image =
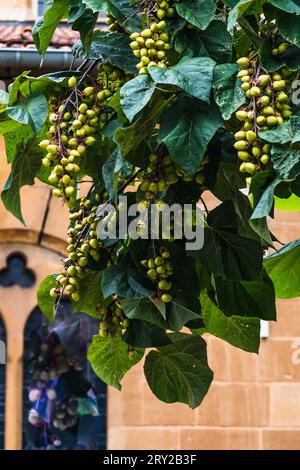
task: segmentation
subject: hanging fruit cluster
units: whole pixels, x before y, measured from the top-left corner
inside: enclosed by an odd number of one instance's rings
[[[47,153],[42,161],[44,167],[52,169],[48,178],[49,184],[57,186],[53,190],[53,195],[65,199],[71,208],[76,197],[78,176],[81,170],[81,161],[86,155],[88,149],[95,144],[97,139],[101,139],[101,127],[107,120],[110,114],[109,101],[114,94],[126,81],[125,73],[108,64],[99,66],[98,73],[98,79],[93,86],[87,86],[82,89],[77,87],[77,80],[74,76],[69,79],[68,85],[74,92],[74,101],[69,99],[70,95],[59,103],[50,103],[50,113],[48,119],[48,138],[41,141],[39,145]]]
[[[243,161],[240,166],[240,172],[252,175],[269,163],[271,146],[258,136],[258,131],[263,130],[274,129],[290,117],[292,113],[287,92],[289,83],[286,78],[290,73],[287,69],[269,74],[264,70],[259,62],[257,55],[251,57],[241,57],[237,62],[241,69],[237,75],[241,80],[241,88],[245,92],[248,102],[236,112],[236,118],[242,123],[242,127],[234,136],[236,141],[234,146],[238,153],[238,158]],[[248,179],[248,184],[251,180],[252,179]]]
[[[109,335],[114,336],[121,336],[123,331],[129,326],[129,321],[126,317],[120,305],[115,300],[108,306],[102,304],[98,304],[96,308],[97,313],[100,319],[100,323],[99,336],[104,337]]]
[[[56,403],[56,408],[54,414],[53,426],[61,431],[64,431],[76,425],[78,420],[78,404],[77,400],[73,397],[66,397],[66,398]]]
[[[71,222],[71,226],[68,230],[67,248],[68,256],[63,262],[64,268],[64,273],[56,276],[57,287],[51,289],[50,294],[53,298],[65,293],[71,295],[72,300],[79,301],[79,294],[78,290],[79,280],[88,268],[89,258],[97,262],[100,260],[100,254],[101,244],[97,238],[96,233],[96,228],[100,219],[96,216],[98,204],[107,202],[108,193],[104,192],[101,194],[96,194],[94,200],[87,197],[82,197],[79,202],[78,209],[73,211],[69,216]]]
[[[171,302],[172,296],[168,293],[172,288],[172,282],[169,281],[169,279],[173,274],[173,265],[169,260],[170,256],[170,252],[164,247],[159,247],[159,255],[155,257],[150,257],[141,261],[141,265],[147,269],[147,277],[156,285],[157,289],[157,297],[165,303]]]
[[[176,166],[169,155],[153,154],[149,158],[150,161],[148,167],[143,171],[139,173],[138,180],[140,183],[139,189],[145,194],[142,201],[145,207],[149,207],[152,202],[160,204],[160,193],[164,192],[171,185],[175,184],[180,180],[187,182],[194,181],[199,184],[204,184],[204,177],[203,170],[208,161],[208,156],[204,157],[194,176],[189,176],[182,170]]]
[[[140,32],[135,32],[131,34],[130,38],[132,41],[130,45],[134,55],[140,59],[140,62],[135,66],[139,70],[139,74],[147,74],[147,67],[157,67],[166,68],[168,63],[166,51],[170,49],[169,36],[165,31],[166,26],[166,22],[163,20],[157,23],[153,22],[149,27]]]

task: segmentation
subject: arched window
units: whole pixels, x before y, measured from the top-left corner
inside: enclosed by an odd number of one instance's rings
[[[99,413],[99,416],[92,416],[89,414],[84,414],[80,416],[76,425],[76,429],[69,429],[57,433],[61,439],[62,445],[58,449],[66,448],[71,449],[78,448],[99,449],[103,450],[106,449],[106,439],[107,431],[106,418],[107,396],[106,385],[98,379],[92,371],[88,363],[85,358],[86,354],[87,341],[95,332],[98,325],[93,319],[85,315],[75,314],[72,313],[71,305],[68,301],[64,301],[62,306],[56,314],[60,322],[55,334],[59,336],[61,342],[72,354],[76,361],[80,357],[80,364],[82,365],[84,374],[88,381],[92,386],[92,392],[97,401]],[[23,449],[52,448],[44,444],[44,439],[41,435],[42,428],[32,426],[28,421],[28,414],[33,405],[29,400],[29,391],[33,383],[32,373],[30,371],[30,362],[32,358],[39,355],[41,344],[41,339],[44,335],[45,331],[48,327],[47,321],[38,308],[35,308],[29,317],[24,332],[23,395]],[[76,342],[76,333],[77,327],[80,328],[80,340]],[[72,377],[66,373],[67,380],[76,380],[76,376]],[[70,342],[77,343],[73,352]]]

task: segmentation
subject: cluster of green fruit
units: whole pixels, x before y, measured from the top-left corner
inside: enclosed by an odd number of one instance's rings
[[[115,337],[116,336],[121,336],[124,329],[126,329],[129,325],[129,321],[126,317],[120,305],[114,300],[108,307],[103,304],[99,304],[96,308],[97,314],[100,320],[100,325],[99,334],[102,338],[110,335]]]
[[[100,219],[96,216],[97,208],[97,203],[106,201],[109,195],[105,192],[95,196],[95,202],[88,198],[84,197],[80,199],[78,210],[74,210],[69,216],[71,222],[71,226],[68,230],[67,247],[68,256],[63,262],[65,270],[63,274],[58,275],[56,278],[57,287],[50,290],[50,296],[56,297],[64,292],[71,295],[72,300],[77,301],[80,299],[78,290],[79,280],[88,268],[89,257],[95,261],[99,261],[100,257],[100,251],[101,245],[96,236],[96,228]]]
[[[111,13],[107,13],[106,16],[106,23],[109,27],[109,31],[116,32],[123,32],[123,29],[119,24],[115,18]]]
[[[168,293],[172,287],[172,283],[168,280],[173,274],[173,265],[169,260],[170,256],[170,252],[165,248],[161,246],[159,256],[153,257],[148,258],[141,261],[141,265],[147,269],[147,277],[157,286],[158,290],[158,298],[165,303],[171,302],[173,297]]]
[[[44,386],[49,381],[57,380],[60,374],[68,372],[72,369],[77,370],[81,370],[81,368],[71,357],[67,355],[61,344],[57,344],[53,347],[51,347],[46,343],[42,343],[39,355],[30,361],[30,372],[34,380],[36,380],[36,388],[39,389]],[[29,401],[36,401],[34,398],[34,393],[31,391],[29,395]],[[56,397],[47,397],[52,400]]]
[[[108,120],[108,111],[107,107],[110,99],[120,88],[127,79],[124,73],[108,64],[103,64],[98,70],[98,82],[93,86],[88,86],[81,90],[77,90],[76,106],[73,102],[67,102],[68,98],[60,104],[54,103],[49,103],[48,132],[48,138],[41,141],[39,145],[47,153],[42,161],[44,167],[52,169],[48,179],[49,183],[56,186],[53,190],[53,196],[62,197],[71,208],[76,195],[77,180],[81,170],[80,165],[82,158],[86,155],[87,149],[96,143],[97,138],[101,137],[101,126]],[[68,81],[69,88],[74,89],[77,85],[77,78],[73,76]]]
[[[283,42],[281,42],[278,46],[272,49],[272,55],[275,56],[281,55],[285,53],[289,47],[290,46],[289,43]]]
[[[159,20],[161,20],[165,18],[174,18],[176,15],[176,11],[174,7],[174,3],[176,3],[176,0],[167,0],[169,1],[163,0],[155,0],[155,14]]]
[[[100,90],[97,94],[97,101],[99,106],[103,108],[109,105],[109,102],[113,95],[128,81],[130,77],[125,74],[124,72],[110,64],[102,64],[98,66],[97,75],[97,82],[100,86]]]
[[[271,146],[258,136],[258,131],[263,130],[273,129],[288,119],[292,114],[288,96],[286,92],[288,85],[287,80],[283,78],[282,74],[276,72],[271,75],[260,73],[261,67],[256,57],[252,59],[245,57],[241,57],[237,62],[241,69],[237,75],[241,80],[241,88],[245,92],[248,99],[248,103],[240,108],[236,113],[236,118],[242,123],[242,127],[234,136],[236,141],[234,146],[238,153],[238,158],[243,161],[240,166],[240,172],[252,175],[261,169],[261,165],[265,165],[269,163]],[[288,77],[289,71],[285,69],[283,72]],[[249,183],[251,179],[246,180]]]
[[[78,404],[76,399],[72,397],[68,397],[63,400],[56,403],[56,408],[54,414],[53,426],[61,431],[65,431],[66,429],[71,428],[77,424],[78,418]]]
[[[203,169],[208,162],[208,158],[206,155],[201,162],[194,176],[189,176],[181,169],[175,166],[170,156],[169,155],[161,156],[153,153],[149,158],[150,162],[146,170],[140,173],[138,178],[140,182],[139,188],[144,194],[143,204],[148,208],[152,202],[156,202],[158,206],[163,204],[159,197],[159,193],[166,191],[170,185],[175,184],[180,180],[187,182],[194,181],[199,184],[204,184],[204,178]]]
[[[136,57],[140,58],[140,62],[135,66],[139,70],[139,74],[148,74],[147,67],[157,67],[166,68],[168,63],[166,51],[170,49],[169,37],[168,33],[164,31],[167,25],[165,21],[163,20],[158,22],[154,22],[147,28],[140,32],[135,32],[130,35],[131,42],[130,46],[133,51],[133,53]]]

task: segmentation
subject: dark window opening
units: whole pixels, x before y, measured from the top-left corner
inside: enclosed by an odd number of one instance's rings
[[[7,266],[0,271],[0,286],[9,288],[15,285],[17,285],[23,288],[28,288],[32,287],[35,283],[36,278],[34,273],[31,269],[27,268],[27,261],[24,255],[20,253],[11,253],[7,258]]]

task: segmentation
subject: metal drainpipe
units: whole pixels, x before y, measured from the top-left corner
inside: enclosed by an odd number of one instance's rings
[[[8,48],[0,48],[0,64],[6,68],[23,68],[24,70],[29,69],[38,69],[40,68],[42,57],[36,49]],[[42,65],[43,68],[64,70],[69,68],[73,58],[72,52],[68,51],[54,50],[48,50],[44,58]],[[80,60],[76,60],[74,66],[82,61]]]

